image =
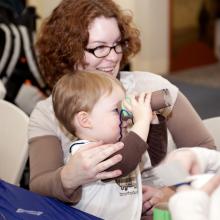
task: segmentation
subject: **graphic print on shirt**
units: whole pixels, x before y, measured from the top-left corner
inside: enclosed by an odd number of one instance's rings
[[[116,184],[119,186],[119,190],[120,196],[121,196],[136,194],[138,193],[138,187],[136,171],[131,172],[129,175],[128,175],[124,177],[119,178],[115,180]]]

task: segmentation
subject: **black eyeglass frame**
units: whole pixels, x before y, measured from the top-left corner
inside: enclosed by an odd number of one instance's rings
[[[92,54],[96,57],[99,58],[103,58],[107,57],[110,53],[113,48],[115,52],[115,53],[120,54],[124,53],[123,52],[127,47],[127,41],[121,41],[116,44],[117,45],[111,46],[98,46],[94,48],[85,48],[85,52],[86,51]],[[102,56],[97,56],[95,53],[95,51],[99,48],[101,47],[104,48],[108,48],[109,50],[107,54]],[[116,47],[120,46],[121,51],[119,53],[116,48],[118,48]]]

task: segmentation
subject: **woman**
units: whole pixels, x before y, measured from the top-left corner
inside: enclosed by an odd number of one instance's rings
[[[119,72],[122,67],[128,62],[129,58],[137,53],[140,49],[139,31],[133,27],[131,16],[124,14],[116,4],[110,0],[64,0],[60,4],[53,12],[51,16],[46,20],[43,26],[37,43],[37,47],[39,56],[39,63],[43,74],[51,89],[57,80],[68,70],[74,72],[76,69],[81,70],[100,70],[120,78],[128,92],[137,91],[137,92],[169,88],[173,99],[172,112],[169,116],[168,123],[168,127],[176,144],[178,147],[189,146],[199,146],[214,147],[213,139],[203,125],[198,115],[185,97],[180,93],[176,87],[161,77],[150,73],[126,72]],[[66,147],[70,140],[67,133],[59,127],[54,114],[50,97],[37,105],[30,118],[29,134],[30,154],[30,175],[31,173],[30,186],[31,190],[58,198],[64,201],[73,203],[79,201],[81,185],[100,179],[114,178],[121,175],[120,167],[106,172],[105,170],[116,164],[124,158],[122,150],[118,153],[123,146],[123,143],[100,147],[101,143],[90,144],[84,148],[77,154],[73,155],[67,164],[63,166],[63,156],[66,152]],[[151,199],[155,194],[155,190],[147,185],[143,187],[144,212],[152,206],[152,200],[156,204],[157,198]],[[151,160],[158,162],[161,158],[161,152],[153,152]],[[80,158],[82,154],[88,156],[88,161],[85,165]],[[188,117],[182,117],[183,112]],[[109,156],[115,153],[113,157]]]

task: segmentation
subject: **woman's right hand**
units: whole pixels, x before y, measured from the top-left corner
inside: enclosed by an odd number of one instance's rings
[[[70,158],[67,163],[62,169],[61,174],[61,179],[64,189],[75,189],[82,185],[93,182],[98,180],[109,179],[114,178],[122,174],[120,170],[116,170],[107,172],[105,170],[114,165],[122,160],[122,156],[120,154],[116,154],[114,157],[109,157],[114,153],[123,148],[123,143],[119,142],[115,144],[107,144],[103,145],[101,141],[99,142],[94,142],[86,144],[78,150],[75,154],[70,156]]]

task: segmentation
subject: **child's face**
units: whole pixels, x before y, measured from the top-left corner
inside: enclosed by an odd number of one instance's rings
[[[108,94],[103,94],[103,96],[98,100],[90,114],[90,118],[92,125],[92,132],[94,140],[101,140],[105,142],[103,143],[114,143],[118,141],[120,137],[120,119],[119,112],[121,107],[121,103],[124,98],[125,98],[125,94],[123,90],[118,86],[115,86],[111,94],[107,95]]]

